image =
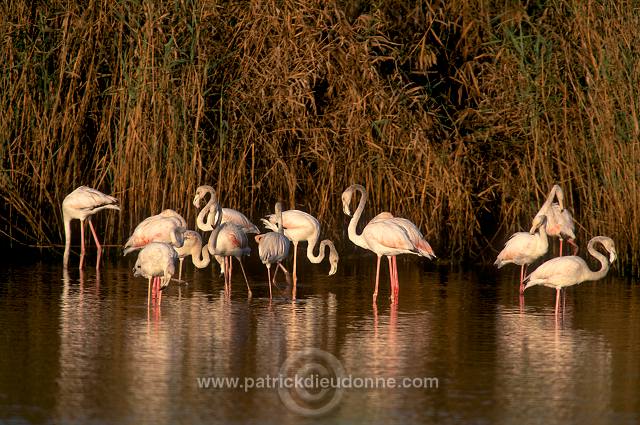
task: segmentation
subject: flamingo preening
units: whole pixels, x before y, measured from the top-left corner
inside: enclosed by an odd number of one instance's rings
[[[98,254],[96,268],[99,268],[101,253],[101,246],[91,220],[91,216],[102,209],[111,209],[120,210],[117,199],[92,188],[85,186],[80,186],[63,199],[62,206],[65,236],[65,248],[63,256],[63,267],[66,269],[68,265],[71,237],[71,233],[70,220],[75,219],[80,220],[81,240],[81,251],[79,268],[82,269],[85,252],[84,235],[84,223],[87,219],[96,244]]]
[[[329,248],[329,256],[330,270],[328,274],[330,276],[336,273],[339,260],[339,256],[332,240],[326,239],[320,242],[319,251],[317,255],[313,254],[320,235],[320,225],[317,219],[308,213],[298,210],[288,210],[282,212],[282,220],[281,225],[285,235],[293,244],[294,253],[292,298],[296,299],[297,275],[297,246],[302,241],[308,242],[306,253],[308,260],[312,263],[317,264],[322,262],[325,257],[326,248]],[[262,221],[267,228],[274,232],[278,232],[278,220],[276,214],[270,214]]]
[[[167,243],[179,248],[183,246],[185,228],[183,225],[184,219],[181,217],[169,216],[161,214],[149,217],[144,220],[136,227],[124,246],[124,255],[141,248],[152,242],[162,242]],[[164,210],[168,212],[173,210]]]
[[[546,232],[546,216],[542,215],[536,215],[529,232],[518,232],[512,235],[506,243],[504,248],[498,255],[494,263],[499,269],[507,264],[513,263],[521,266],[520,277],[520,293],[524,293],[524,280],[526,273],[527,266],[535,261],[546,253],[548,249],[548,240]]]
[[[152,242],[145,245],[140,251],[133,270],[135,277],[141,276],[148,279],[148,305],[150,304],[151,296],[151,281],[154,280],[153,290],[154,296],[160,306],[161,301],[161,291],[168,286],[172,276],[175,274],[175,262],[178,256],[173,246],[169,244],[160,242]]]
[[[277,224],[277,231],[272,231],[265,234],[256,235],[255,239],[258,244],[258,248],[260,260],[266,267],[268,271],[269,293],[271,300],[272,296],[272,282],[270,272],[271,264],[277,264],[273,279],[274,285],[278,267],[281,267],[286,274],[290,273],[280,264],[288,256],[290,245],[290,241],[285,235],[283,229],[283,220],[281,203],[277,202],[275,206],[275,213]]]
[[[536,285],[542,285],[556,289],[556,301],[555,310],[556,318],[558,314],[560,294],[561,289],[565,287],[581,283],[585,281],[595,281],[604,278],[609,270],[611,264],[616,258],[616,251],[614,242],[611,238],[604,236],[596,236],[589,241],[587,249],[590,254],[599,261],[601,265],[600,269],[596,271],[592,271],[583,259],[577,256],[571,256],[557,257],[545,262],[525,278],[526,285],[525,290]],[[595,244],[600,244],[609,254],[608,258],[595,249]]]
[[[242,257],[250,254],[251,250],[248,245],[248,240],[245,232],[238,226],[230,222],[222,223],[222,209],[219,204],[216,204],[216,221],[213,227],[213,231],[210,236],[207,247],[210,254],[223,257],[224,263],[225,289],[228,288],[230,294],[232,273],[232,257],[236,258],[240,264],[246,284],[249,298],[252,294],[242,262]]]
[[[365,249],[371,250],[377,255],[376,282],[372,301],[376,303],[379,283],[380,260],[383,255],[388,257],[390,277],[392,290],[391,299],[393,303],[397,301],[399,290],[399,281],[394,256],[401,254],[411,254],[425,256],[429,258],[433,258],[433,251],[424,247],[418,248],[411,239],[410,235],[404,227],[386,213],[373,219],[366,225],[361,234],[357,234],[356,228],[365,206],[368,195],[364,187],[356,184],[349,187],[342,193],[343,210],[346,215],[351,216],[350,205],[353,194],[357,191],[362,194],[358,206],[349,223],[348,232],[349,239],[355,244]]]
[[[563,241],[566,237],[568,243],[572,246],[574,250],[573,255],[577,255],[578,247],[575,241],[575,226],[573,218],[569,210],[564,207],[564,193],[561,187],[556,184],[551,189],[545,201],[539,211],[537,212],[536,217],[543,215],[547,217],[546,230],[547,236],[559,237],[559,255],[563,256]],[[552,202],[557,196],[558,203]]]

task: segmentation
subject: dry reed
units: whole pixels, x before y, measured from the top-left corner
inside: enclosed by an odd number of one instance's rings
[[[197,184],[213,184],[223,203],[258,218],[278,199],[317,215],[331,236],[339,238],[344,221],[339,195],[350,183],[363,183],[370,191],[369,215],[385,209],[414,220],[425,232],[440,257],[453,259],[492,258],[508,233],[525,228],[553,183],[562,184],[578,223],[578,236],[583,245],[592,235],[607,234],[616,240],[623,263],[637,271],[640,265],[638,108],[640,85],[638,11],[613,0],[589,0],[501,3],[487,1],[413,2],[389,1],[180,1],[78,2],[17,0],[0,6],[1,57],[4,71],[0,77],[0,162],[1,230],[5,239],[41,245],[61,240],[61,199],[77,185],[88,184],[120,198],[124,213],[96,217],[108,226],[107,242],[121,242],[140,219],[170,206],[195,221],[191,200]]]

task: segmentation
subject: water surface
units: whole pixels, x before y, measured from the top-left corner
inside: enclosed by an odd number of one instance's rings
[[[553,312],[555,291],[547,288],[531,288],[521,304],[517,291],[518,268],[453,269],[415,260],[399,261],[400,289],[399,306],[390,306],[387,270],[384,266],[377,309],[371,304],[375,258],[342,258],[337,275],[327,277],[328,266],[300,263],[299,300],[293,301],[281,292],[269,303],[265,269],[251,261],[247,268],[254,294],[250,300],[237,267],[231,294],[225,293],[222,279],[210,269],[195,271],[191,265],[184,266],[188,286],[172,285],[164,294],[161,307],[147,308],[146,280],[131,276],[133,260],[104,263],[99,273],[91,266],[82,273],[72,268],[66,276],[58,262],[7,266],[0,271],[0,420],[5,423],[162,424],[185,423],[279,424],[284,423],[406,424],[411,423],[598,423],[627,424],[640,423],[640,285],[611,275],[602,281],[568,289],[564,316],[557,323]],[[363,378],[437,378],[437,387],[344,389],[333,410],[311,419],[284,404],[277,389],[202,389],[197,380],[204,377],[238,377],[241,381],[279,375],[283,363],[307,349],[315,349],[295,367],[322,371],[325,351],[335,357],[344,375]],[[320,400],[306,405],[318,409],[336,394],[335,390],[317,395]],[[292,400],[305,404],[296,392]]]

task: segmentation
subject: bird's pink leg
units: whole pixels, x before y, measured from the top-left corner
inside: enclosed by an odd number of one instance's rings
[[[579,248],[578,250],[578,246],[575,242],[574,239],[568,239],[567,243],[568,242],[571,246],[572,244],[573,250],[574,250],[573,255],[577,255]]]
[[[277,265],[276,265],[273,278],[272,280],[273,284],[276,284],[276,276],[278,272],[279,269]]]
[[[393,255],[394,278],[395,276],[395,297],[396,301],[398,300],[399,292],[399,279],[397,267],[397,257]]]
[[[148,287],[148,306],[150,305],[151,293],[151,282],[152,278],[150,277],[149,276]]]
[[[85,252],[84,237],[84,220],[80,220],[81,238],[81,253],[80,260],[79,269],[83,269],[83,264]]]
[[[245,281],[247,286],[248,292],[248,297],[251,298],[252,296],[252,292],[248,283],[248,279],[247,279],[246,275],[241,258],[238,258]]]
[[[375,289],[374,288],[373,298],[373,302],[375,305],[378,291],[379,277],[380,263],[381,257],[382,256],[378,255],[377,258],[376,278]]]
[[[563,240],[561,237],[559,240],[559,256],[562,257],[563,255]]]
[[[270,273],[270,267],[267,267],[268,273],[268,278],[269,288],[270,300],[272,297],[271,278]],[[277,272],[277,267],[276,270]]]
[[[181,271],[184,259],[185,258],[179,258],[179,275],[178,280],[181,280]]]
[[[229,256],[228,258],[229,268],[229,288],[231,289],[232,272],[233,266],[232,268],[233,261],[233,257]]]
[[[556,297],[555,314],[557,318],[558,315],[559,304],[560,294],[560,288],[557,288]]]
[[[297,242],[294,242],[294,257],[293,276],[293,280],[292,299],[294,300],[296,299],[297,285]]]
[[[520,286],[519,288],[520,294],[524,294],[524,283],[523,283],[526,273],[526,264],[522,264],[521,267],[520,282]]]
[[[161,284],[161,280],[158,276],[158,306],[162,305],[161,304],[162,292],[160,284]]]
[[[388,260],[390,279],[390,298],[393,304],[393,302],[395,291],[395,280],[393,270],[392,256],[387,256]]]
[[[102,247],[100,243],[93,225],[90,217],[88,220],[91,231],[92,232],[97,249],[97,257],[96,268],[99,268],[99,265],[101,257],[101,253]]]

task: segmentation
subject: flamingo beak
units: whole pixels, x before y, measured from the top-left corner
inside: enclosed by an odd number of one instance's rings
[[[610,254],[609,260],[611,264],[612,263],[616,260],[617,257],[615,251],[611,251]]]
[[[193,204],[196,208],[199,207],[200,201],[200,197],[201,196],[197,195],[194,197]]]

